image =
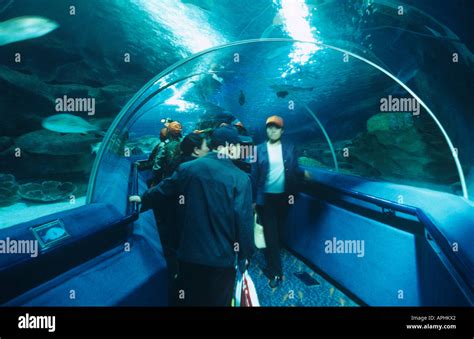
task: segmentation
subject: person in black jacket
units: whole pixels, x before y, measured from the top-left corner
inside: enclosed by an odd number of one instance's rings
[[[177,254],[178,245],[181,228],[178,221],[181,213],[177,195],[162,200],[160,204],[152,206],[153,211],[157,225],[164,256],[167,263],[169,304],[173,306],[176,304],[176,299],[177,291],[176,280],[178,275],[179,269]],[[208,154],[209,150],[205,136],[205,134],[191,133],[183,138],[179,145],[181,153],[175,162],[175,168],[181,164],[186,162],[191,161]]]
[[[160,204],[152,207],[157,221],[157,225],[164,254],[167,264],[169,283],[170,304],[174,305],[176,292],[176,279],[178,275],[179,269],[177,254],[181,227],[179,220],[181,213],[178,196],[174,196],[162,200]],[[205,137],[201,134],[192,133],[184,137],[180,144],[181,155],[176,161],[176,167],[183,163],[190,161],[195,160],[208,154],[209,150]]]
[[[131,201],[142,202],[142,212],[161,202],[164,197],[177,195],[181,209],[182,227],[178,250],[179,269],[178,280],[179,289],[178,298],[180,305],[191,306],[231,306],[236,273],[234,266],[237,255],[239,261],[249,260],[255,249],[253,234],[252,195],[251,181],[248,175],[236,167],[232,161],[240,156],[240,143],[247,141],[245,137],[239,135],[234,127],[228,126],[216,129],[212,134],[211,139],[212,152],[201,158],[180,165],[172,176],[144,194],[141,198],[136,196],[130,197]]]
[[[253,196],[254,205],[264,230],[266,248],[264,252],[267,264],[267,274],[270,278],[270,287],[275,288],[282,282],[283,274],[280,252],[282,230],[285,224],[289,207],[294,201],[298,188],[299,183],[304,179],[310,179],[310,174],[299,167],[293,144],[281,140],[284,124],[282,117],[276,116],[270,116],[266,122],[267,142],[257,145],[256,161],[252,165]]]

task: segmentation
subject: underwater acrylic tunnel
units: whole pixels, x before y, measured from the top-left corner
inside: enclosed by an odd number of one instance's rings
[[[130,98],[113,121],[92,123],[62,116],[42,120],[43,130],[25,132],[13,143],[34,160],[53,163],[62,157],[75,166],[93,162],[88,183],[74,181],[63,173],[48,180],[27,181],[28,174],[0,174],[0,247],[6,254],[17,239],[36,242],[29,253],[0,255],[0,304],[11,306],[168,306],[168,269],[153,212],[139,213],[139,206],[129,201],[128,196],[144,194],[152,172],[139,168],[159,142],[164,119],[170,118],[180,122],[186,135],[238,119],[257,145],[265,140],[265,119],[271,115],[281,116],[285,122],[284,137],[296,145],[299,165],[312,175],[291,207],[283,232],[284,246],[282,257],[285,280],[281,288],[274,290],[268,286],[264,257],[260,251],[252,258],[249,269],[263,306],[474,306],[474,193],[469,183],[470,167],[458,153],[459,136],[453,136],[453,126],[446,127],[440,115],[447,114],[410,86],[415,73],[394,72],[375,57],[376,51],[365,53],[333,37],[321,40],[309,38],[288,23],[287,1],[281,1],[281,7],[270,25],[264,25],[259,39],[244,39],[258,20],[250,21],[240,32],[242,40],[210,42],[208,48],[181,59],[158,74]],[[380,12],[389,17],[388,2],[376,1]],[[155,17],[163,15],[150,4],[142,5]],[[321,4],[321,12],[329,11],[334,1]],[[373,34],[386,27],[364,27]],[[288,37],[272,37],[283,29],[287,31]],[[424,82],[416,89],[429,91],[430,87]],[[241,161],[252,164],[252,153]],[[263,6],[261,17],[273,7]],[[412,12],[421,18],[426,18],[422,12]],[[60,133],[62,122],[69,128]],[[13,173],[14,164],[4,167]]]
[[[288,228],[288,238],[293,241],[291,249],[316,266],[323,266],[335,276],[345,283],[346,288],[364,303],[375,305],[410,305],[449,304],[451,299],[461,303],[469,303],[462,293],[469,293],[469,281],[449,280],[446,272],[453,272],[456,261],[444,267],[449,261],[445,258],[425,257],[431,243],[437,244],[435,240],[428,241],[424,232],[435,232],[440,235],[439,227],[452,218],[452,210],[458,217],[463,210],[467,219],[472,211],[470,204],[460,196],[437,191],[449,191],[449,187],[429,189],[416,187],[430,187],[430,182],[411,176],[407,169],[391,168],[393,177],[374,182],[368,172],[362,173],[350,156],[344,157],[344,148],[355,157],[364,141],[350,141],[351,135],[332,122],[344,116],[367,114],[371,105],[380,105],[379,101],[372,99],[403,91],[417,102],[418,111],[392,116],[367,116],[369,132],[385,137],[392,146],[405,147],[395,133],[416,129],[415,124],[426,125],[444,141],[444,152],[451,165],[448,165],[460,181],[465,182],[456,157],[451,151],[452,144],[432,112],[416,96],[413,92],[385,70],[347,51],[319,44],[309,63],[314,60],[313,69],[295,76],[294,85],[288,86],[290,75],[282,82],[281,74],[293,50],[309,43],[280,39],[268,39],[238,42],[200,53],[170,68],[155,78],[132,99],[111,126],[93,170],[88,198],[90,202],[117,201],[113,192],[119,189],[116,182],[122,182],[122,190],[126,190],[130,166],[134,159],[117,154],[117,145],[138,142],[152,133],[158,117],[164,116],[169,108],[163,104],[178,91],[181,95],[177,107],[186,107],[181,115],[178,108],[175,112],[175,118],[191,129],[209,120],[209,109],[199,100],[205,100],[199,86],[203,84],[219,87],[219,94],[213,97],[214,108],[223,107],[234,113],[257,139],[262,137],[259,128],[269,107],[288,121],[287,133],[297,142],[313,134],[318,135],[326,163],[317,165],[319,171],[314,164],[320,156],[311,154],[315,149],[301,150],[308,156],[299,158],[302,165],[314,170],[320,184],[329,186],[337,197],[342,190],[348,194],[342,200],[359,197],[347,211],[337,213],[322,201],[318,190],[309,192],[294,208],[294,220]],[[365,238],[366,250],[363,262],[356,257],[322,260],[324,239],[332,239],[329,234],[342,234],[348,239]],[[440,283],[464,286],[441,302],[430,279],[430,275],[445,276],[445,281]],[[248,109],[242,109],[235,94],[235,84],[245,88],[247,80],[260,95],[246,94]],[[326,104],[335,101],[332,96],[346,100],[354,98],[365,103],[364,109],[345,108],[340,104],[336,112]],[[360,208],[359,203],[369,210],[378,210],[381,220],[369,220],[365,214],[349,217],[345,223],[339,222],[350,211]],[[390,299],[389,286],[383,283],[387,278],[408,295],[404,298]],[[305,102],[305,93],[313,92],[312,85],[325,97],[322,103]],[[384,261],[392,264],[370,277],[362,273],[377,262],[381,266]],[[460,221],[458,225],[448,222],[451,235],[468,231],[470,225]],[[345,271],[350,267],[369,280],[362,283],[353,279],[354,275]],[[387,166],[386,159],[377,163],[376,149],[373,160],[366,155],[364,159],[374,165]],[[367,93],[367,87],[360,88],[361,75],[372,82],[371,91]],[[440,226],[436,226],[425,217],[425,213],[438,216]],[[436,198],[443,205],[447,198],[453,204],[441,211]],[[312,241],[303,246],[301,242],[316,231]],[[326,129],[320,120],[331,126],[337,126],[337,131]],[[202,72],[210,65],[218,65],[218,69]],[[279,91],[288,91],[284,99],[278,96]],[[450,239],[442,237],[437,240],[443,244]],[[338,86],[337,79],[344,79],[344,86]],[[320,215],[311,215],[317,206]],[[442,271],[426,271],[433,264],[433,269]],[[311,219],[320,226],[311,226]],[[264,65],[254,60],[266,60]],[[400,185],[405,179],[410,185]],[[337,73],[332,67],[339,64]],[[403,260],[397,259],[403,251]],[[308,305],[318,305],[314,300]],[[127,208],[123,200],[123,212]],[[216,74],[221,81],[213,79]],[[420,219],[417,224],[412,217]],[[429,264],[421,260],[431,260]],[[432,181],[440,182],[439,177]]]
[[[136,216],[137,211],[127,201],[128,195],[145,191],[147,173],[138,171],[134,163],[145,158],[160,127],[160,119],[171,114],[189,131],[202,127],[230,111],[245,125],[258,142],[261,138],[261,124],[270,112],[279,114],[285,119],[287,136],[302,146],[300,164],[313,173],[314,181],[293,207],[286,232],[288,250],[283,259],[288,270],[308,270],[325,290],[308,287],[292,274],[289,283],[307,296],[298,303],[309,306],[350,304],[385,305],[469,305],[472,301],[472,276],[469,267],[469,252],[463,242],[470,239],[460,235],[470,231],[471,225],[463,221],[473,216],[473,206],[462,197],[449,192],[450,186],[434,186],[446,178],[415,177],[411,171],[379,158],[379,152],[385,153],[387,146],[403,148],[407,138],[416,141],[416,136],[411,135],[419,129],[428,129],[444,143],[444,155],[426,161],[443,161],[452,172],[445,175],[465,181],[450,141],[433,113],[413,92],[387,71],[348,51],[320,44],[309,60],[310,67],[303,74],[295,73],[282,77],[293,49],[314,44],[286,39],[267,39],[237,42],[205,51],[176,64],[153,79],[129,101],[108,130],[93,167],[86,204],[79,208],[31,221],[30,226],[46,222],[62,229],[58,242],[64,243],[50,250],[48,255],[71,256],[71,245],[82,247],[74,240],[75,235],[96,245],[80,255],[74,254],[76,260],[93,260],[95,275],[88,270],[73,276],[67,284],[85,287],[81,279],[94,277],[94,289],[81,299],[87,305],[99,305],[106,301],[99,296],[111,288],[106,276],[118,270],[129,276],[127,285],[116,284],[112,299],[109,295],[106,303],[166,305],[166,269],[151,213]],[[12,284],[3,300],[9,304],[65,305],[53,296],[67,286],[48,287],[47,279],[59,274],[72,274],[67,266],[46,269],[47,254],[41,261],[10,267],[8,274],[20,274],[24,266],[36,270],[45,282],[36,288]],[[380,106],[380,99],[402,91],[413,99],[412,112],[372,115]],[[334,241],[334,252],[338,239],[352,239],[365,242],[361,255],[329,255],[326,240]],[[359,135],[354,139],[354,127],[333,123],[365,114],[368,126],[360,126]],[[254,92],[245,92],[246,104],[239,103],[235,88],[249,88],[251,83]],[[265,285],[257,286],[263,290],[262,303],[275,306],[274,298],[265,299]],[[461,250],[456,253],[446,247],[457,241]],[[308,95],[317,90],[321,101],[312,101]],[[134,250],[128,254],[121,249],[126,241]],[[28,227],[14,227],[20,232],[29,232]],[[311,138],[316,139],[313,145],[302,143]],[[355,108],[348,103],[355,100],[361,104]],[[100,247],[105,252],[94,258]],[[128,274],[124,267],[134,268]],[[140,258],[146,258],[148,262],[140,263]],[[317,267],[318,274],[308,267]],[[464,184],[462,194],[467,194]]]

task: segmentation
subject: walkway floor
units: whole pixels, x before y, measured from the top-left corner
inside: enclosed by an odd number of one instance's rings
[[[359,306],[346,295],[286,250],[282,250],[282,257],[283,269],[285,278],[280,286],[273,290],[268,284],[269,278],[264,274],[265,262],[263,252],[259,251],[254,257],[249,268],[249,272],[255,284],[261,306],[283,306],[287,307],[296,306]],[[300,279],[298,275],[303,277]]]

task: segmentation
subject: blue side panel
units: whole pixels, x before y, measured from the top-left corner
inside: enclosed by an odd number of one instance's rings
[[[158,233],[153,227],[153,215],[145,214],[134,224],[134,233],[130,240],[130,251],[126,251],[124,246],[120,246],[103,254],[76,268],[36,288],[9,302],[7,306],[21,305],[28,306],[155,306],[167,306],[167,281],[166,266],[159,241]],[[73,295],[74,299],[69,298]]]
[[[133,223],[133,232],[127,242],[86,262],[8,302],[7,306],[23,305],[28,306],[166,306],[168,302],[167,269],[153,213],[149,211],[140,215],[139,219]],[[140,193],[146,188],[144,182],[140,179]],[[94,218],[102,218],[100,213],[90,216]]]
[[[290,212],[286,233],[289,248],[296,252],[321,270],[368,305],[375,306],[466,305],[465,299],[423,236],[413,234],[365,217],[306,195],[302,195]],[[326,253],[326,241],[332,241],[334,237],[338,240],[364,240],[364,256],[359,258],[356,254]]]
[[[67,231],[72,237],[63,242],[63,244],[68,244],[82,238],[92,234],[123,218],[123,217],[113,205],[100,203],[93,204],[83,205],[73,209],[59,212],[45,216],[23,223],[16,225],[12,227],[0,230],[0,239],[5,239],[8,237],[12,239],[30,240],[36,240],[33,234],[30,230],[31,227],[37,226],[59,219],[63,222]],[[19,262],[32,259],[29,254],[9,254],[0,256],[0,271]]]
[[[308,168],[314,180],[325,185],[358,192],[395,202],[403,198],[403,204],[419,208],[429,217],[436,227],[441,239],[437,240],[445,251],[449,251],[463,264],[463,273],[468,279],[469,283],[474,290],[474,202],[465,199],[453,194],[386,182],[368,180],[364,178],[350,175],[341,174],[321,169]],[[451,251],[455,243],[457,251]]]

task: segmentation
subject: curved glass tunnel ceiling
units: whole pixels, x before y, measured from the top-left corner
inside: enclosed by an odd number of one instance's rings
[[[409,89],[383,69],[361,57],[327,45],[302,42],[286,39],[263,39],[239,42],[211,49],[191,57],[171,67],[151,81],[127,104],[108,131],[95,163],[89,187],[88,201],[106,201],[111,188],[101,185],[122,161],[130,161],[124,153],[124,147],[134,153],[148,152],[152,149],[135,148],[157,137],[162,126],[161,119],[170,118],[182,122],[185,133],[211,126],[230,113],[242,122],[257,143],[265,139],[265,118],[272,114],[281,115],[285,121],[285,137],[296,143],[301,166],[319,167],[376,180],[388,181],[447,192],[467,196],[463,173],[453,145],[433,112]],[[303,47],[311,52],[305,62],[295,62],[292,55]]]

